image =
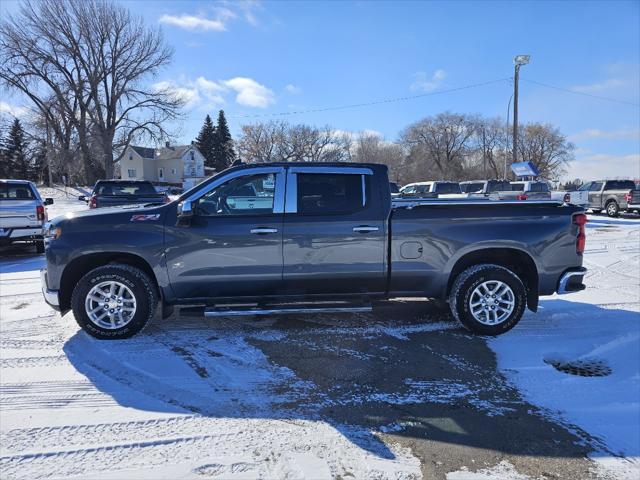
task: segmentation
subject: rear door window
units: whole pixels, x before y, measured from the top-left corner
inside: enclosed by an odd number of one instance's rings
[[[36,198],[29,184],[15,183],[8,182],[4,183],[0,183],[0,200],[35,200]]]
[[[338,214],[355,212],[365,207],[367,200],[370,196],[369,191],[369,180],[367,175],[348,174],[315,174],[297,173],[297,212],[304,214]]]
[[[599,191],[602,189],[603,183],[601,182],[593,182],[588,190],[592,192]]]

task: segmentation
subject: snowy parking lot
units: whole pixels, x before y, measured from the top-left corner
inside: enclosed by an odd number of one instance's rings
[[[587,233],[585,292],[542,299],[538,314],[527,312],[517,328],[498,338],[474,337],[454,322],[448,312],[426,300],[401,300],[379,303],[372,314],[280,316],[256,318],[207,319],[182,313],[157,321],[131,340],[104,342],[93,339],[80,330],[70,313],[62,317],[43,303],[38,272],[45,260],[28,246],[11,246],[0,251],[0,479],[73,478],[127,479],[146,478],[349,478],[434,479],[640,478],[640,219],[634,215],[614,219],[590,214]],[[82,202],[58,195],[49,216],[87,207]]]

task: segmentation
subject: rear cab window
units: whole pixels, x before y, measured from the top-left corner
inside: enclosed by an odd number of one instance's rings
[[[366,207],[370,194],[370,180],[368,175],[351,174],[297,173],[297,213],[302,214],[309,214],[313,215],[324,214],[342,214],[353,213]]]
[[[147,195],[145,194],[153,195],[157,194],[155,188],[151,183],[143,182],[101,182],[96,185],[94,193],[97,195],[103,195],[107,196],[114,195],[116,196],[121,195]]]
[[[484,187],[484,183],[480,182],[473,182],[475,183],[470,183],[464,184],[460,186],[464,194],[465,193],[481,193]]]
[[[630,180],[617,180],[613,181],[607,181],[605,186],[605,190],[631,190],[635,189],[635,183]]]
[[[502,191],[512,191],[512,188],[510,182],[506,181],[490,181],[488,184],[487,193],[490,193]]]
[[[0,200],[36,200],[36,197],[30,185],[24,183],[6,182],[2,182],[0,185]]]

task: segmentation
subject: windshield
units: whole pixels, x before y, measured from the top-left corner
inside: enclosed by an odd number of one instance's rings
[[[0,183],[0,200],[35,200],[36,198],[29,184],[19,183]]]
[[[157,192],[151,183],[143,182],[103,182],[97,184],[94,193],[97,195],[144,195],[155,195]]]

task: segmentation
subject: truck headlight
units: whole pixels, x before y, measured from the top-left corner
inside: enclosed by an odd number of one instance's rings
[[[50,242],[59,238],[62,232],[61,228],[56,226],[52,224],[46,224],[43,230],[43,234],[45,242]]]

